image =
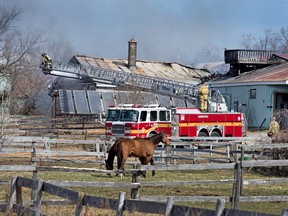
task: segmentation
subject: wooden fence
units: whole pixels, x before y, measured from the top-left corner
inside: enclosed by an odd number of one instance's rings
[[[218,184],[217,180],[206,181],[176,182],[140,182],[140,176],[144,171],[155,170],[159,171],[190,170],[195,170],[230,169],[234,169],[234,179],[223,180],[221,183],[232,183],[231,196],[221,197],[197,196],[173,197],[173,201],[179,201],[216,202],[219,200],[227,202],[231,202],[231,206],[234,210],[238,209],[240,202],[253,202],[288,201],[288,196],[263,196],[245,197],[241,196],[243,190],[242,185],[248,185],[258,183],[263,184],[288,183],[286,178],[281,179],[255,180],[243,180],[244,168],[274,166],[288,166],[288,160],[261,160],[262,152],[268,148],[287,148],[288,144],[269,144],[271,143],[258,144],[248,139],[243,141],[243,139],[239,141],[224,140],[220,143],[208,140],[203,144],[209,146],[209,150],[198,149],[199,142],[196,138],[195,142],[185,142],[185,148],[177,148],[177,145],[182,145],[184,143],[172,142],[173,149],[169,149],[159,148],[157,157],[162,158],[167,162],[167,158],[172,159],[176,161],[182,159],[189,160],[194,160],[192,164],[169,164],[153,166],[141,166],[128,172],[132,175],[132,183],[123,184],[105,182],[105,183],[84,183],[102,187],[106,184],[106,187],[131,187],[131,199],[136,199],[139,201],[159,201],[163,202],[167,201],[169,197],[157,196],[140,196],[140,186],[178,185],[183,184],[191,185],[196,184]],[[13,137],[9,144],[9,148],[5,148],[0,152],[2,155],[14,152],[25,150],[27,154],[32,155],[32,166],[18,166],[4,165],[0,166],[0,171],[30,171],[34,173],[34,182],[37,177],[37,172],[42,171],[78,172],[101,173],[119,173],[119,171],[109,171],[98,169],[59,167],[51,166],[47,167],[41,166],[36,166],[37,160],[36,155],[45,157],[58,156],[60,157],[81,155],[106,158],[107,146],[113,144],[103,140],[72,140],[50,139],[50,137]],[[77,151],[76,153],[72,151],[54,151],[50,149],[52,145],[59,147],[63,145],[89,145],[93,146],[93,151]],[[206,154],[212,159],[215,154],[224,156],[227,160],[226,161],[222,160],[220,164],[216,163],[212,164],[194,164],[201,154]],[[244,160],[244,156],[248,154],[256,154],[257,149],[256,160]],[[70,184],[78,185],[81,183],[73,182],[66,182],[66,186]],[[224,146],[224,152],[215,151],[216,149]],[[183,157],[179,154],[185,152],[191,155]]]
[[[52,181],[48,182],[60,186],[74,186],[109,187],[116,187],[118,188],[127,187],[131,188],[131,199],[135,199],[141,201],[164,202],[168,200],[170,196],[140,196],[140,187],[145,190],[145,186],[153,187],[162,186],[177,185],[214,184],[233,184],[231,191],[231,196],[174,196],[172,201],[183,202],[212,202],[216,203],[220,199],[223,203],[231,202],[232,209],[237,210],[240,202],[276,202],[281,201],[288,202],[288,195],[280,196],[242,196],[243,189],[242,185],[267,184],[282,184],[288,182],[287,178],[264,179],[258,180],[243,180],[243,168],[252,166],[256,167],[273,166],[288,166],[288,160],[262,161],[243,161],[239,163],[215,164],[194,164],[156,166],[142,166],[135,169],[124,171],[125,174],[132,174],[132,183],[100,182],[66,182]],[[163,182],[140,182],[140,176],[144,171],[155,170],[159,171],[200,170],[213,170],[215,169],[219,170],[228,169],[234,169],[234,179],[212,180],[183,181]],[[27,171],[36,172],[43,171],[76,172],[101,173],[105,174],[110,173],[109,174],[124,173],[119,171],[110,171],[98,169],[82,168],[74,168],[54,166],[50,167],[38,166],[10,166],[0,166],[0,171]],[[35,196],[36,192],[34,192],[34,196],[32,196],[32,200],[36,200]]]
[[[0,154],[13,156],[13,153],[19,156],[22,153],[28,155],[32,148],[38,158],[67,157],[77,154],[79,156],[90,156],[100,158],[105,158],[107,155],[107,151],[113,143],[113,141],[108,141],[104,139],[95,139],[91,140],[83,139],[79,140],[75,139],[57,139],[57,137],[17,136],[5,136],[1,138],[6,142],[2,142],[3,149],[1,148]],[[200,161],[220,162],[225,163],[235,161],[240,148],[245,146],[247,152],[251,145],[245,144],[251,139],[247,138],[236,138],[216,138],[212,140],[211,138],[205,138],[205,141],[200,141],[198,137],[192,140],[188,141],[172,140],[171,147],[164,148],[164,145],[160,145],[156,150],[154,156],[158,162],[159,160],[168,162],[172,160],[173,165],[180,160],[189,160],[193,163]],[[65,149],[61,151],[62,146],[82,146],[84,151],[77,150],[77,152]],[[264,145],[253,144],[253,150],[258,148],[263,149]],[[210,149],[199,149],[199,145],[208,147]],[[277,144],[273,144],[274,148]],[[288,147],[287,143],[285,147]]]
[[[45,215],[42,211],[42,204],[46,202],[42,198],[43,192],[56,196],[57,196],[69,201],[69,203],[75,205],[75,215],[77,216],[81,215],[83,206],[87,206],[97,208],[108,209],[116,211],[116,215],[122,215],[124,211],[150,213],[161,214],[167,216],[197,215],[210,216],[220,215],[231,216],[239,215],[246,216],[256,215],[255,212],[244,211],[225,208],[225,200],[217,198],[216,210],[206,209],[202,209],[178,205],[174,205],[174,197],[168,197],[165,203],[146,201],[125,199],[125,193],[121,192],[118,199],[110,199],[86,195],[86,194],[61,187],[40,180],[36,180],[20,177],[13,177],[11,183],[11,188],[10,192],[9,203],[0,205],[0,211],[3,212],[10,213],[14,212],[18,215],[28,214],[29,215]],[[32,207],[28,208],[23,206],[22,187],[30,188],[36,191],[36,199],[31,203]],[[259,216],[272,216],[272,214],[260,213],[256,213]],[[287,215],[288,211],[283,209],[281,216]],[[55,205],[58,202],[54,202]]]

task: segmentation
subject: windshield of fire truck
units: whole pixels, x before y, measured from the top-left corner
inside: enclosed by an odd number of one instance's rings
[[[106,121],[136,121],[138,120],[139,112],[135,110],[108,110],[108,112],[107,116]]]
[[[119,110],[108,110],[106,121],[118,121],[120,116],[120,112],[122,111]]]
[[[122,110],[121,113],[120,117],[120,121],[136,121],[138,120],[139,112],[135,110]]]

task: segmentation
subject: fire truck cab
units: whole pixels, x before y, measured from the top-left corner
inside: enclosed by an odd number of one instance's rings
[[[105,124],[106,132],[106,136],[127,137],[136,137],[143,138],[151,136],[159,132],[163,131],[171,137],[171,110],[165,107],[161,107],[157,104],[152,104],[141,106],[142,105],[126,104],[121,104],[117,107],[111,106],[109,107]]]

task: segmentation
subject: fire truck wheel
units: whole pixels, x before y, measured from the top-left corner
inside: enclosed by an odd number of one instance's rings
[[[208,137],[207,133],[203,132],[205,131],[201,131],[198,133],[198,137]],[[204,149],[208,147],[204,146],[199,145],[198,148],[199,149]]]
[[[220,137],[220,135],[217,131],[213,131],[211,134],[211,137]]]
[[[208,136],[207,133],[206,133],[202,131],[200,131],[198,135],[198,137],[207,137]]]

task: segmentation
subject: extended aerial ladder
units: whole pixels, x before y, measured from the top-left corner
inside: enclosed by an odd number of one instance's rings
[[[193,104],[197,104],[198,89],[197,85],[194,85],[182,82],[171,80],[133,73],[104,68],[69,63],[65,64],[56,62],[55,64],[53,61],[53,65],[51,68],[43,67],[41,64],[40,68],[43,70],[44,74],[51,74],[51,75],[84,80],[90,80],[97,83],[101,83],[108,84],[116,86],[130,86],[134,88],[138,88],[147,91],[160,94],[179,98],[187,100]]]

